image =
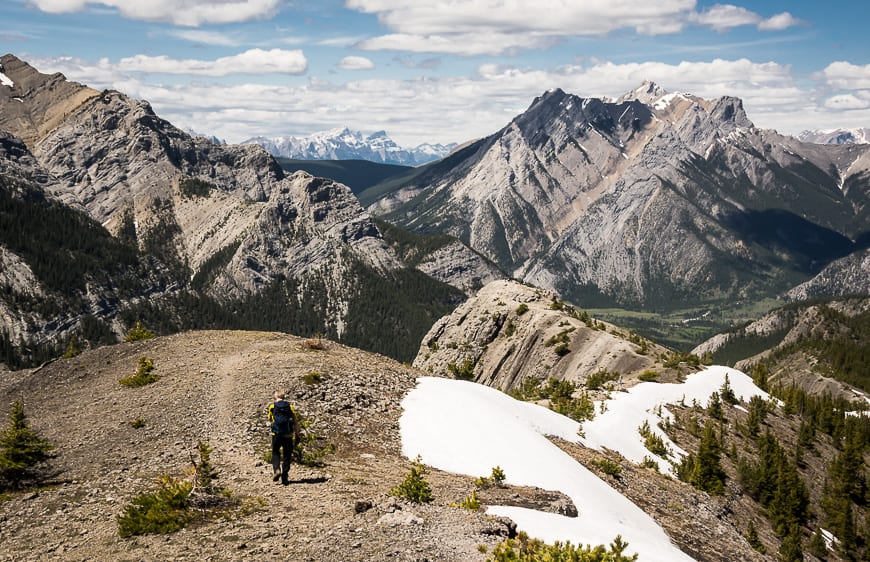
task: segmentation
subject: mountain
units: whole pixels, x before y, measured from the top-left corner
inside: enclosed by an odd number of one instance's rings
[[[391,179],[411,174],[416,169],[412,167],[380,163],[363,160],[298,160],[281,157],[275,157],[285,172],[291,173],[301,170],[315,176],[329,178],[348,186],[358,196],[370,187]]]
[[[241,144],[256,144],[265,148],[268,152],[277,157],[302,160],[363,160],[387,164],[415,166],[443,158],[455,147],[455,142],[448,145],[424,143],[412,149],[401,148],[383,130],[368,135],[345,128],[315,133],[305,137],[279,137],[275,138],[257,137],[246,140]]]
[[[757,364],[763,364],[771,384],[791,385],[795,384],[817,395],[827,393],[835,397],[854,398],[859,389],[870,393],[870,379],[866,368],[870,346],[870,299],[865,296],[827,299],[793,303],[773,311],[745,326],[716,336],[698,346],[694,353],[711,353],[717,362],[729,363],[747,371]]]
[[[619,532],[628,543],[626,554],[640,552],[640,560],[682,559],[677,546],[701,562],[726,559],[763,560],[742,537],[746,517],[752,516],[767,547],[776,550],[777,539],[746,497],[725,504],[674,479],[620,458],[617,454],[586,448],[569,441],[554,442],[534,433],[550,428],[560,416],[489,389],[461,381],[423,377],[425,373],[386,358],[326,341],[315,350],[302,338],[275,333],[200,331],[94,349],[35,369],[0,374],[0,404],[22,398],[32,428],[56,445],[55,457],[39,491],[7,490],[0,508],[5,556],[22,561],[44,558],[46,548],[65,558],[104,560],[129,557],[247,559],[280,556],[318,560],[403,560],[484,561],[497,545],[517,531],[515,522],[482,510],[511,509],[566,526],[586,525],[590,530],[579,538],[585,543],[604,532],[611,541]],[[175,533],[119,537],[117,518],[136,495],[156,490],[161,474],[187,480],[198,440],[212,445],[211,462],[218,473],[217,483],[242,504]],[[476,451],[459,459],[479,458],[481,467],[470,474],[427,466],[424,474],[435,500],[420,505],[389,495],[412,468],[404,448],[431,447],[445,441],[410,436],[407,416],[425,407],[454,412],[464,403],[462,415],[445,416],[443,433],[456,445]],[[269,466],[262,460],[269,438],[263,411],[275,385],[284,387],[320,447],[335,447],[318,466],[293,464],[286,488],[272,482]],[[565,491],[523,483],[522,465],[537,467],[532,473],[548,474],[551,463],[537,465],[542,449],[581,484]],[[506,483],[477,490],[481,510],[460,509],[455,504],[475,491],[474,477],[486,475],[500,462],[505,469]],[[117,380],[133,371],[142,356],[152,359],[158,382],[138,388],[124,387]],[[501,422],[511,446],[494,448],[492,424],[470,424],[467,415]],[[425,391],[435,380],[462,396],[461,401]],[[624,466],[618,479],[603,473],[598,463],[610,459]],[[134,448],[132,454],[119,461],[118,443]],[[191,396],[208,408],[191,412]],[[423,396],[416,410],[407,398]],[[504,410],[503,418],[494,417],[496,404]],[[595,519],[614,522],[602,528]]]
[[[864,128],[857,128],[853,129],[810,130],[803,131],[796,137],[803,142],[821,144],[866,144],[870,143],[870,129]]]
[[[521,281],[557,292],[570,301],[589,306],[614,306],[661,309],[729,303],[778,295],[817,274],[826,265],[866,246],[870,184],[870,145],[815,145],[755,127],[745,114],[741,100],[729,96],[709,101],[689,94],[667,93],[653,84],[646,84],[615,101],[577,97],[557,89],[545,93],[501,130],[422,168],[412,178],[372,187],[361,195],[371,211],[396,224],[420,232],[454,235]]]
[[[668,350],[636,335],[596,320],[585,313],[559,301],[557,295],[510,281],[493,281],[447,316],[436,322],[424,338],[414,363],[415,367],[440,374],[467,364],[465,377],[507,391],[521,389],[527,381],[563,380],[582,386],[603,373],[613,376],[603,382],[630,380],[645,371],[661,371],[664,379],[663,358],[668,355]]]
[[[288,176],[268,153],[258,146],[226,146],[190,136],[156,115],[148,104],[114,91],[99,92],[65,80],[62,75],[45,76],[10,54],[0,59],[11,86],[0,86],[0,128],[24,141],[9,140],[11,155],[33,168],[20,173],[9,165],[0,170],[13,182],[22,177],[39,182],[38,190],[58,205],[85,212],[103,240],[110,234],[133,250],[135,263],[161,278],[154,288],[142,292],[137,284],[121,299],[89,294],[91,283],[77,285],[81,297],[100,302],[98,317],[113,324],[116,334],[139,319],[162,332],[198,327],[281,329],[305,334],[319,332],[397,357],[412,358],[420,339],[432,322],[463,298],[461,293],[402,263],[390,249],[376,226],[347,186],[300,172]],[[76,311],[68,322],[32,326],[15,347],[22,350],[36,340],[62,346],[81,325],[82,311]],[[11,264],[22,262],[35,271],[40,252],[35,247],[14,249],[7,245],[4,255]],[[26,314],[17,296],[30,290],[22,273],[6,300],[17,315]],[[372,332],[366,324],[375,313],[383,315],[384,331]],[[67,225],[77,239],[84,234],[79,225]]]

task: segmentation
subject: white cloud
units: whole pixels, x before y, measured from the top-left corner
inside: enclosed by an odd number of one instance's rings
[[[782,30],[791,27],[804,24],[804,22],[794,17],[788,12],[783,12],[773,16],[759,23],[758,28],[764,31],[769,31]]]
[[[241,44],[239,40],[226,34],[212,31],[185,29],[171,30],[169,34],[175,37],[186,40],[191,42],[209,45],[224,46],[237,46]]]
[[[374,63],[369,59],[365,57],[355,56],[346,56],[340,60],[337,64],[338,67],[346,70],[369,70],[375,68]]]
[[[836,95],[829,98],[824,102],[825,107],[832,109],[844,110],[863,109],[870,108],[870,100],[862,99],[852,94],[846,94],[842,95]]]
[[[468,55],[505,53],[518,49],[536,48],[549,45],[560,38],[570,36],[601,36],[618,29],[633,29],[640,33],[653,35],[678,32],[695,7],[695,0],[662,0],[655,2],[644,0],[626,0],[622,2],[561,0],[517,0],[496,3],[492,0],[434,0],[427,2],[408,2],[404,0],[347,0],[346,7],[367,13],[377,14],[380,21],[395,33],[368,39],[360,44],[361,48],[443,53],[459,53]]]
[[[730,94],[742,98],[749,117],[758,125],[793,134],[809,128],[853,127],[870,121],[870,108],[846,110],[849,104],[818,95],[817,85],[799,86],[788,66],[770,62],[757,63],[746,59],[670,64],[654,61],[626,64],[602,62],[547,69],[527,69],[483,64],[474,76],[428,78],[409,80],[369,79],[334,83],[311,77],[306,84],[297,86],[257,84],[235,85],[208,83],[166,85],[152,82],[149,76],[131,72],[126,66],[103,59],[95,64],[67,58],[32,62],[41,72],[63,72],[70,78],[98,88],[115,88],[133,97],[149,100],[160,115],[181,127],[189,127],[236,142],[257,135],[300,135],[347,125],[364,131],[385,130],[402,145],[415,145],[422,142],[461,142],[491,134],[527,108],[532,99],[548,89],[557,87],[580,96],[618,96],[637,87],[645,79],[653,80],[668,90],[692,93],[708,99]],[[861,100],[864,92],[842,92]]]
[[[870,64],[862,66],[843,61],[837,61],[829,64],[822,72],[823,77],[830,86],[839,89],[870,89]]]
[[[705,25],[721,31],[744,25],[754,25],[763,30],[784,29],[800,22],[787,12],[765,19],[760,15],[745,8],[728,4],[718,4],[700,13],[696,12],[696,0],[625,0],[618,2],[600,0],[579,2],[575,0],[433,0],[426,2],[408,2],[404,0],[348,0],[345,6],[362,12],[376,14],[380,22],[393,32],[361,41],[357,46],[364,49],[472,55],[495,55],[549,46],[566,37],[601,36],[617,30],[628,29],[644,35],[678,34],[689,23]]]
[[[292,50],[272,49],[268,51],[260,49],[252,49],[239,54],[216,59],[212,61],[191,59],[175,59],[165,56],[155,56],[141,55],[120,59],[115,67],[121,72],[222,76],[233,74],[303,74],[307,68],[307,60],[301,50]]]
[[[65,13],[82,11],[90,6],[103,6],[117,9],[118,13],[127,18],[150,21],[163,21],[184,26],[197,26],[208,23],[217,24],[239,22],[270,17],[277,12],[281,0],[61,0],[29,0],[40,10],[51,13]]]
[[[692,19],[697,23],[709,26],[718,31],[724,31],[738,26],[759,24],[762,20],[761,16],[742,7],[726,4],[718,4],[698,14]]]

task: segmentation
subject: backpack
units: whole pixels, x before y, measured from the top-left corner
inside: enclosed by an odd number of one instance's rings
[[[273,421],[271,430],[274,435],[293,435],[295,419],[290,404],[282,400],[274,403],[272,414],[273,414]]]

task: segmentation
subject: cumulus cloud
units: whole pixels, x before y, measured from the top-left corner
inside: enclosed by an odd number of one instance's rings
[[[366,13],[377,14],[379,21],[394,33],[369,39],[359,44],[361,48],[376,50],[395,50],[438,53],[481,54],[499,54],[518,49],[536,48],[550,45],[563,36],[601,36],[618,29],[633,29],[640,33],[652,35],[679,31],[695,6],[695,0],[662,0],[655,2],[643,0],[626,0],[621,2],[558,0],[517,0],[509,2],[494,2],[490,0],[434,0],[427,2],[408,2],[401,0],[348,0],[347,7]]]
[[[375,68],[375,64],[368,58],[359,56],[346,56],[340,60],[337,64],[338,67],[345,70],[369,70]]]
[[[727,5],[717,4],[692,18],[696,22],[700,24],[709,26],[718,31],[723,31],[734,27],[746,25],[758,25],[762,20],[761,16],[742,7],[731,5]]]
[[[838,61],[829,64],[822,72],[822,76],[830,86],[839,89],[852,89],[865,90],[870,89],[870,64],[866,65],[855,65],[845,61]]]
[[[30,0],[31,4],[43,11],[51,13],[65,13],[81,11],[90,6],[102,6],[116,9],[125,18],[151,21],[162,21],[183,26],[197,26],[208,23],[219,24],[239,22],[268,17],[275,15],[281,0],[118,0]]]
[[[219,46],[237,46],[241,44],[239,40],[226,34],[220,32],[190,29],[170,30],[169,35],[195,43]]]
[[[862,99],[855,95],[851,94],[845,94],[843,95],[836,95],[829,98],[824,102],[825,107],[832,109],[842,110],[865,109],[870,107],[870,100]]]
[[[566,37],[605,35],[616,30],[629,29],[643,35],[677,34],[688,24],[705,25],[721,31],[744,25],[754,25],[763,30],[784,29],[800,22],[787,12],[767,19],[745,8],[728,4],[718,4],[700,13],[696,12],[696,0],[624,0],[619,2],[560,0],[514,0],[509,2],[490,0],[432,0],[428,2],[409,2],[402,0],[347,0],[346,7],[367,13],[376,14],[380,22],[393,32],[361,41],[357,46],[364,49],[472,55],[495,55],[549,46]]]
[[[303,74],[307,69],[307,61],[302,50],[290,50],[274,49],[268,50],[252,49],[236,55],[223,57],[211,61],[191,59],[175,59],[165,56],[138,55],[120,59],[116,65],[117,69],[122,72],[222,76],[233,74]],[[111,64],[104,60],[104,65]]]
[[[787,28],[805,24],[801,20],[797,19],[788,12],[782,12],[758,23],[758,27],[760,30],[769,31],[782,30]]]

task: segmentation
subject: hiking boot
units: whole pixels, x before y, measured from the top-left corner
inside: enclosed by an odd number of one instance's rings
[[[281,480],[282,484],[286,486],[287,485],[289,484],[289,480],[288,473],[282,473],[281,476]]]
[[[276,482],[281,478],[282,474],[280,471],[281,470],[275,470],[273,476],[273,481]]]

